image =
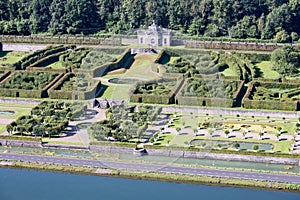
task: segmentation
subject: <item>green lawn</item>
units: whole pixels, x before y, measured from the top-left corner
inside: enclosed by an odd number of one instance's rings
[[[130,68],[124,75],[124,77],[133,77],[145,79],[149,80],[153,79],[158,78],[158,75],[152,72],[152,65],[157,65],[154,63],[154,59],[155,61],[157,55],[146,54],[143,54],[135,56],[135,60],[131,67]]]
[[[5,130],[6,132],[6,126],[4,125],[0,125],[0,136]]]
[[[129,100],[129,93],[131,86],[128,86],[112,85],[108,83],[102,83],[102,85],[107,86],[107,88],[101,96],[101,98],[111,99],[120,100]]]
[[[225,69],[222,73],[225,77],[227,76],[234,77],[238,77],[238,76],[237,72],[233,69],[229,67],[230,68]]]
[[[152,72],[152,65],[156,65],[154,62],[156,55],[147,54],[143,54],[135,57],[135,60],[129,70],[122,74],[111,75],[107,75],[102,78],[106,78],[104,79],[120,77],[125,78],[138,78],[142,79],[149,80],[155,79],[159,77],[158,75]],[[101,98],[113,99],[122,100],[129,100],[129,93],[130,89],[134,86],[111,85],[113,84],[105,83],[101,83],[105,86],[107,86],[107,88],[102,95]]]
[[[166,146],[167,143],[172,141],[174,139],[175,135],[173,134],[162,134],[164,135],[160,135],[160,140],[154,143],[154,145]]]
[[[270,61],[263,61],[259,63],[258,63],[255,65],[257,69],[259,69],[262,78],[271,79],[276,79],[280,78],[280,74],[277,72],[273,70],[272,69],[272,65]]]
[[[10,119],[16,119],[21,116],[30,114],[31,109],[37,105],[29,104],[25,104],[27,105],[21,104],[5,104],[1,103],[0,106],[0,110],[5,111],[15,111],[15,114],[14,114],[10,116],[0,116],[0,120],[1,118]]]
[[[289,149],[292,143],[292,141],[280,141],[275,143],[274,144],[274,152],[289,153]]]
[[[183,134],[185,135],[175,135],[175,137],[173,139],[172,141],[171,139],[170,146],[174,146],[183,147],[189,144],[190,142],[194,137],[193,135],[187,135]]]
[[[29,52],[25,52],[11,51],[13,52],[3,51],[5,52],[0,52],[0,65],[3,65],[12,64],[20,60],[25,56],[28,54],[29,54]]]
[[[55,62],[47,66],[47,68],[58,69],[65,69],[62,65],[60,61],[56,61],[58,62]]]

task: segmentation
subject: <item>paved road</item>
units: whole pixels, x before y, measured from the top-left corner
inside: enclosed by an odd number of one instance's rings
[[[261,180],[272,181],[276,181],[294,183],[300,184],[300,176],[296,176],[280,174],[269,174],[250,172],[241,172],[225,170],[206,169],[196,168],[192,168],[175,166],[171,166],[151,164],[130,163],[118,162],[107,161],[95,160],[91,160],[71,158],[64,158],[43,156],[39,156],[18,154],[10,154],[0,153],[0,159],[9,161],[13,160],[17,160],[27,162],[35,162],[51,164],[58,164],[80,166],[89,166],[105,168],[118,169],[125,169],[130,170],[164,172],[168,173],[185,174],[201,175],[210,176],[225,177],[247,179]]]

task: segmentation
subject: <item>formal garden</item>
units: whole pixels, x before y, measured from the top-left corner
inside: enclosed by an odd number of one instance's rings
[[[92,142],[115,142],[139,144],[163,147],[207,149],[241,151],[239,150],[289,153],[295,141],[294,133],[298,131],[299,122],[294,119],[275,118],[271,116],[263,118],[256,116],[226,116],[208,115],[193,113],[162,113],[161,108],[152,104],[212,107],[242,107],[246,108],[299,111],[299,89],[297,65],[290,65],[291,71],[277,71],[274,60],[278,53],[269,54],[171,49],[161,50],[158,55],[152,54],[131,54],[130,49],[101,49],[81,48],[71,45],[50,46],[35,52],[20,54],[21,58],[17,59],[5,65],[3,60],[0,76],[1,95],[9,97],[65,99],[63,100],[88,100],[96,97],[129,101],[135,104],[121,104],[110,107],[106,112],[106,119],[92,124],[88,129]],[[32,115],[24,115],[16,117],[14,122],[8,124],[6,128],[9,134],[34,137],[43,136],[58,136],[60,132],[65,132],[69,122],[77,116],[80,121],[80,114],[84,114],[86,109],[80,105],[50,102],[49,106],[43,103],[32,110]],[[38,113],[36,109],[47,110],[53,109],[52,113]],[[51,124],[43,128],[32,128],[37,125],[41,127],[46,124]],[[80,107],[78,112],[74,113],[76,105]],[[49,116],[55,116],[52,122]],[[146,103],[152,105],[142,105]]]
[[[7,131],[11,137],[12,136],[42,137],[58,137],[68,126],[70,121],[78,119],[85,116],[85,111],[88,109],[84,103],[76,103],[78,102],[71,103],[52,101],[45,101],[32,108],[30,113],[26,115],[19,116],[17,119],[6,126]]]
[[[151,137],[151,133],[147,133],[146,131],[149,125],[151,125],[153,121],[156,121],[161,112],[161,108],[153,106],[139,105],[137,106],[121,104],[119,105],[115,105],[109,108],[106,112],[106,119],[91,125],[88,130],[90,135],[94,142],[101,141],[124,142],[132,142],[134,143],[143,141],[147,141],[147,138]]]

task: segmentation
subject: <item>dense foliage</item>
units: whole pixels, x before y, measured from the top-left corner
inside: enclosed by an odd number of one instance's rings
[[[15,121],[7,125],[7,131],[11,134],[15,134],[35,136],[48,136],[50,137],[58,134],[65,130],[69,123],[69,122],[74,116],[77,117],[86,110],[86,106],[82,104],[78,103],[51,102],[43,102],[31,110],[31,115],[21,116]]]
[[[300,90],[299,85],[291,84],[279,83],[273,84],[275,83],[263,83],[255,82],[253,91],[249,97],[250,99],[255,100],[270,100],[285,101],[289,101],[293,100],[300,99]]]
[[[185,87],[182,91],[182,95],[185,96],[195,96],[199,97],[216,98],[232,98],[235,91],[237,91],[238,85],[238,81],[225,81],[218,79],[206,79],[208,80],[191,78],[187,82],[186,86]]]
[[[300,56],[298,52],[296,52],[294,48],[290,46],[285,46],[281,48],[274,50],[271,55],[271,60],[273,65],[273,69],[282,75],[291,75],[296,74],[299,72],[300,64]]]
[[[150,122],[155,120],[160,113],[161,109],[151,106],[144,106],[142,105],[137,107],[135,106],[129,106],[123,104],[119,105],[114,105],[108,110],[106,114],[108,119],[95,123],[89,127],[89,132],[95,140],[104,141],[111,140],[116,141],[127,142],[131,139],[138,138],[142,138]]]
[[[97,68],[95,67],[99,67],[106,63],[115,61],[116,59],[110,56],[100,49],[94,49],[93,51],[89,52],[86,56],[82,61],[81,69],[88,69],[86,70]]]
[[[56,90],[74,91],[86,91],[90,89],[95,86],[95,81],[87,74],[78,74],[76,75],[72,74],[68,77],[69,78],[62,83]]]
[[[137,94],[147,94],[164,95],[168,95],[171,91],[170,87],[169,87],[164,83],[147,83],[149,84],[139,85],[135,92]]]
[[[75,68],[79,68],[81,64],[82,60],[90,51],[89,49],[79,48],[81,49],[75,49],[77,50],[70,51],[64,54],[59,57],[59,60],[64,68],[70,67],[71,66]]]
[[[275,39],[279,41],[286,41],[297,40],[300,33],[300,2],[297,0],[197,0],[190,1],[180,0],[68,0],[64,1],[58,0],[2,0],[0,3],[0,34],[28,34],[46,32],[54,34],[60,34],[93,33],[103,30],[117,33],[141,27],[150,24],[154,20],[161,26],[177,30],[194,35],[217,36],[229,36],[235,38],[252,38]]]
[[[31,73],[25,72],[16,72],[12,77],[4,83],[0,85],[1,88],[17,89],[34,90],[38,90],[42,89],[59,75],[56,73],[35,72]]]

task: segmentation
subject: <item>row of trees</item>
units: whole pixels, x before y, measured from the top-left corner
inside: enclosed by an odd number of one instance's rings
[[[64,1],[58,0],[2,0],[0,3],[0,33],[11,34],[25,34],[46,32],[54,34],[70,33],[68,34],[97,32],[100,30],[117,33],[141,27],[150,24],[154,20],[160,25],[186,33],[193,35],[201,35],[217,37],[220,36],[229,36],[235,38],[256,38],[271,39],[276,38],[282,40],[296,40],[300,31],[300,2],[297,0],[197,0],[190,1],[180,0],[68,0]]]

